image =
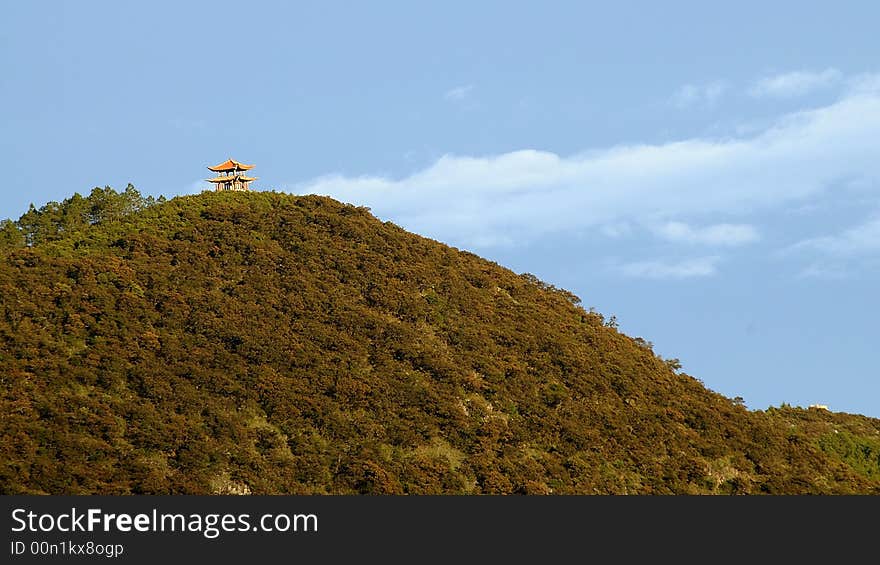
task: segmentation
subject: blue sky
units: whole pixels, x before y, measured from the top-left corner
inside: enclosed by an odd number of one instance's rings
[[[37,206],[103,185],[124,188],[129,181],[146,194],[173,196],[208,189],[206,167],[230,157],[256,165],[257,187],[294,193],[319,193],[371,208],[376,216],[571,290],[606,316],[616,315],[622,331],[651,341],[660,355],[680,358],[685,371],[727,397],[742,396],[749,407],[826,404],[833,410],[880,417],[880,383],[875,356],[880,274],[880,135],[880,7],[875,3],[738,2],[721,7],[702,2],[248,2],[96,2],[10,3],[0,35],[0,101],[3,111],[0,146],[8,162],[0,196],[0,217],[18,217],[32,201]]]

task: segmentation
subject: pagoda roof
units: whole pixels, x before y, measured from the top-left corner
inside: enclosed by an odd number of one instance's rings
[[[206,181],[214,183],[228,183],[236,181],[243,182],[250,182],[258,179],[255,177],[249,177],[241,175],[235,175],[233,176],[220,176],[208,179]]]
[[[256,165],[249,165],[241,163],[230,158],[224,162],[215,166],[211,167],[206,167],[210,170],[216,172],[221,172],[241,170],[248,170],[252,169]]]

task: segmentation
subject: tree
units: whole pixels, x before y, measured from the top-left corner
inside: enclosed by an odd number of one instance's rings
[[[117,220],[143,210],[159,202],[163,202],[164,198],[157,200],[152,197],[143,197],[132,184],[128,184],[125,190],[120,193],[108,186],[102,188],[96,186],[86,198],[77,193],[60,203],[50,202],[38,209],[32,204],[24,215],[17,221],[17,227],[21,232],[25,245],[32,246],[63,238],[84,230],[90,226],[106,221]]]
[[[25,238],[23,233],[13,221],[8,219],[0,221],[0,249],[13,249],[23,247],[25,246]]]

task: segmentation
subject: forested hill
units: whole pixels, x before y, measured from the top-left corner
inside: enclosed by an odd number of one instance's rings
[[[880,493],[880,419],[786,406],[756,411],[712,391],[651,351],[649,341],[624,335],[600,314],[583,308],[573,294],[374,218],[368,210],[317,196],[294,196],[271,192],[211,193],[155,201],[130,188],[120,194],[108,188],[31,210],[0,228],[0,493],[102,494],[215,493],[587,493]]]

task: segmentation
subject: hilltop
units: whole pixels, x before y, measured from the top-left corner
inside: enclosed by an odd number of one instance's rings
[[[646,340],[624,334],[570,292],[374,218],[368,209],[317,196],[295,196],[272,192],[206,193],[167,200],[144,198],[132,186],[120,193],[108,188],[28,211],[17,221],[0,223],[0,492],[48,494],[360,493],[423,494],[631,494],[880,493],[880,419],[790,406],[754,411],[705,387],[702,382],[655,354]]]

